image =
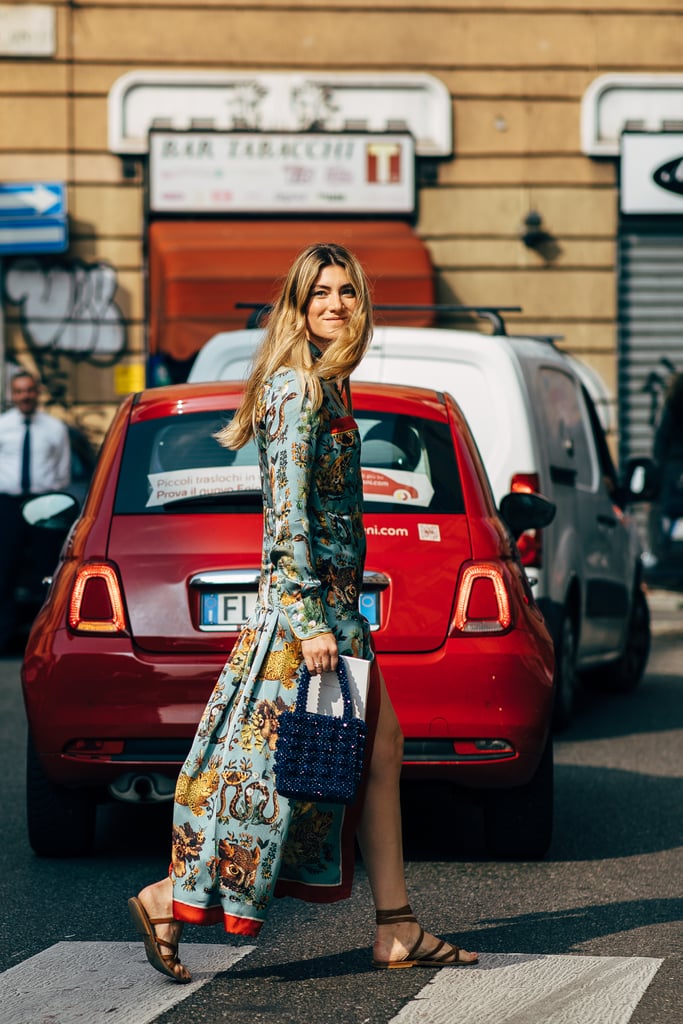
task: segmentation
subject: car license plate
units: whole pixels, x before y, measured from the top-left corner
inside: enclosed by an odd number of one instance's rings
[[[256,591],[230,591],[228,592],[202,592],[200,604],[200,629],[207,631],[239,631],[254,610],[258,596]]]
[[[241,591],[220,592],[213,591],[200,593],[200,629],[204,631],[239,631],[254,610],[258,593]],[[380,628],[378,593],[368,592],[361,595],[359,603],[359,609],[374,630]]]

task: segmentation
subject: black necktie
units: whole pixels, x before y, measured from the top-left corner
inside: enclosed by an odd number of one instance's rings
[[[30,465],[31,446],[30,429],[31,420],[27,416],[24,421],[25,423],[25,429],[22,456],[21,479],[21,487],[22,493],[26,494],[30,493],[31,488]]]

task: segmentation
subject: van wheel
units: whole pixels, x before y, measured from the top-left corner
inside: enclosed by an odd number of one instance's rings
[[[566,729],[572,721],[574,714],[578,684],[578,675],[576,667],[576,640],[573,622],[569,616],[565,615],[562,621],[555,647],[555,692],[552,723],[555,730],[560,731]]]
[[[628,625],[625,650],[619,660],[592,673],[592,682],[596,689],[614,693],[627,693],[635,689],[643,677],[649,656],[651,635],[649,609],[645,595],[639,586],[634,596],[630,620]]]
[[[27,820],[30,845],[38,856],[51,857],[66,857],[86,855],[92,851],[95,836],[96,808],[95,800],[80,792],[56,785],[47,778],[29,735],[27,747]]]
[[[549,736],[536,772],[532,779],[524,786],[495,791],[487,794],[484,810],[484,824],[487,847],[493,856],[506,859],[541,859],[547,852],[551,842],[553,825],[553,752],[552,737]]]

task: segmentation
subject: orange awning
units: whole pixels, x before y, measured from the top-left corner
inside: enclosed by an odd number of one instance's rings
[[[296,254],[314,241],[336,241],[354,251],[367,272],[375,304],[432,304],[434,300],[433,272],[427,249],[408,224],[396,221],[262,220],[206,221],[155,221],[150,224],[148,240],[150,354],[164,353],[177,360],[189,360],[215,332],[246,327],[249,310],[235,309],[235,302],[271,303]],[[391,313],[391,322],[426,327],[434,321],[432,312]],[[376,320],[387,322],[388,314],[379,313]]]

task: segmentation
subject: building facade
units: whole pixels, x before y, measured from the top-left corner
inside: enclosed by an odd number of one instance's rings
[[[391,302],[399,295],[451,304],[523,307],[508,317],[509,331],[553,335],[600,374],[613,400],[613,439],[622,456],[649,449],[653,416],[671,367],[683,369],[683,301],[676,307],[683,264],[683,196],[669,188],[673,206],[652,210],[640,195],[623,202],[621,159],[625,137],[666,136],[662,159],[675,186],[683,116],[683,14],[679,0],[496,0],[432,0],[427,6],[403,0],[329,0],[206,0],[200,5],[183,0],[59,0],[50,4],[0,3],[0,183],[64,183],[69,242],[61,253],[3,250],[4,362],[37,366],[53,399],[95,439],[101,438],[116,402],[150,375],[150,357],[163,351],[168,323],[184,319],[183,296],[193,291],[191,271],[178,271],[185,282],[164,290],[184,223],[213,224],[212,253],[228,230],[236,257],[225,265],[226,281],[260,231],[250,279],[264,278],[244,300],[264,301],[263,282],[286,268],[266,259],[284,238],[282,261],[302,239],[297,223],[309,219],[317,231],[338,229],[350,246],[368,226],[406,225],[420,246],[408,253],[392,286],[391,238],[378,256],[365,236],[357,247]],[[150,137],[155,130],[208,136],[288,132],[408,134],[415,144],[414,209],[372,210],[357,205],[341,212],[303,206],[286,209],[191,205],[174,211],[154,209]],[[171,369],[182,373],[199,335],[171,354]],[[404,274],[424,277],[424,251],[432,281],[411,290]],[[197,237],[183,252],[190,270],[200,259]],[[207,324],[207,339],[224,313],[219,307]],[[215,292],[200,292],[208,306]]]

